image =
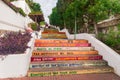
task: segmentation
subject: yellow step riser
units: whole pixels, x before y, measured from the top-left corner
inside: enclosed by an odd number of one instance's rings
[[[45,76],[50,76],[63,75],[68,75],[79,74],[83,74],[96,73],[102,73],[113,72],[113,69],[111,68],[104,68],[100,69],[98,68],[96,69],[90,69],[76,70],[69,70],[63,71],[65,70],[61,71],[55,71],[41,72],[28,72],[28,77],[31,77],[42,76],[40,77]]]

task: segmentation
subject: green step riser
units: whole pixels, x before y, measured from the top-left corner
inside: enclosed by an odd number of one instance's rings
[[[76,50],[87,51],[94,50],[94,48],[92,47],[35,47],[34,50],[41,51],[47,51],[45,50],[50,51],[54,50],[53,51],[68,50]]]
[[[47,63],[43,64],[30,64],[30,68],[50,68],[63,67],[82,67],[95,66],[107,66],[107,62],[90,62],[86,63],[88,62],[84,63],[80,62],[82,63],[60,63],[62,64],[55,63],[51,63],[45,64]]]
[[[28,72],[28,77],[33,77],[42,76],[40,77],[45,76],[50,76],[63,75],[69,75],[78,74],[82,74],[95,73],[102,73],[113,72],[113,69],[109,68],[105,68],[107,69],[91,69],[79,70],[75,70],[61,71],[53,71],[49,72],[51,71],[47,72]]]

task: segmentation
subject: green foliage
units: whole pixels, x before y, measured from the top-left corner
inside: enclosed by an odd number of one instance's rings
[[[25,17],[26,15],[24,11],[20,8],[18,8],[18,12],[23,16]]]
[[[29,23],[30,27],[31,25],[32,30],[37,31],[37,24],[35,23]]]
[[[42,14],[42,12],[40,11],[35,11],[34,13],[34,11],[28,14]]]
[[[40,25],[45,25],[45,23],[46,22],[42,21],[41,20]]]
[[[52,13],[49,18],[50,18],[50,24],[58,26],[59,24],[60,26],[62,22],[60,18],[60,14],[58,14],[57,9],[58,8],[55,8],[51,11],[53,11],[53,15]]]
[[[99,33],[98,38],[100,40],[107,45],[113,48],[113,49],[117,49],[120,50],[120,31],[114,31],[111,29],[107,34]]]
[[[84,29],[84,24],[86,23],[88,24],[87,28],[89,29],[90,26],[96,27],[95,26],[94,22],[95,23],[96,23],[105,19],[109,18],[110,15],[114,15],[120,13],[120,1],[118,0],[58,0],[57,6],[53,11],[50,17],[50,21],[52,25],[56,25],[62,27],[60,26],[64,27],[68,27],[66,28],[74,30],[75,18],[76,15],[76,18],[78,30],[80,29]]]
[[[38,11],[42,12],[41,9],[41,7],[39,3],[32,2],[34,1],[32,0],[25,0],[29,6],[32,12],[40,12]]]

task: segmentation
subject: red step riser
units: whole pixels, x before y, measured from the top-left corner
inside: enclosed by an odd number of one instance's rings
[[[98,56],[100,55],[96,56],[89,56],[75,57],[31,57],[31,62],[45,61],[56,61],[69,60],[101,60],[102,58],[102,56]]]

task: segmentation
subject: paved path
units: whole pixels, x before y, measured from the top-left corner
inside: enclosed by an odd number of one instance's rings
[[[17,78],[13,78],[15,79],[11,78],[5,79],[0,79],[1,80],[120,80],[120,77],[116,75],[113,73],[105,73],[103,74],[89,74],[75,75],[68,75],[64,76],[66,75],[62,76],[57,76],[43,77],[32,77],[30,78],[31,77]]]

